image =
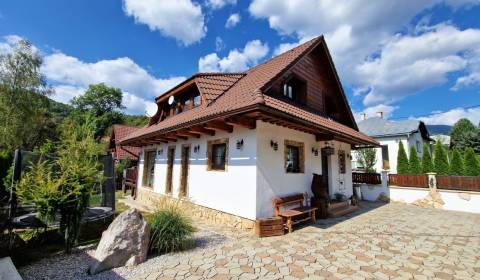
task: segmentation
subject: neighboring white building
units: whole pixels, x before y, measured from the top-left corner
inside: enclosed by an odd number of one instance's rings
[[[358,124],[359,130],[364,133],[375,139],[380,143],[381,147],[376,149],[377,160],[375,167],[376,171],[388,170],[392,173],[397,173],[397,159],[400,140],[402,142],[408,157],[410,148],[414,145],[420,158],[423,156],[423,143],[429,144],[434,141],[430,136],[426,126],[422,121],[413,120],[395,121],[390,121],[383,118],[383,113],[379,112],[378,116],[366,119],[364,114],[361,115],[361,120]],[[354,169],[363,169],[358,163],[356,152],[352,152],[352,164]]]
[[[250,220],[274,215],[272,200],[275,196],[283,196],[300,193],[312,196],[311,186],[313,174],[320,174],[328,186],[328,194],[333,198],[337,192],[351,198],[353,191],[350,157],[351,147],[378,144],[375,140],[359,132],[336,73],[323,37],[318,37],[245,72],[239,73],[201,73],[197,74],[156,99],[159,110],[146,127],[128,136],[121,141],[122,145],[139,146],[142,150],[139,161],[138,192],[139,197],[162,195],[177,198],[187,197],[193,204]]]

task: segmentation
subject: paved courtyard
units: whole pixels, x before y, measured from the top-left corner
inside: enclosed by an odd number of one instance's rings
[[[244,233],[233,234],[228,231],[203,224],[199,225],[210,230],[219,231],[231,237],[230,241],[215,248],[184,255],[180,258],[173,255],[165,261],[165,265],[143,276],[148,279],[199,279],[203,278],[224,279],[302,279],[306,278],[323,279],[480,279],[480,215],[421,208],[400,204],[364,204],[361,210],[352,216],[334,220],[320,221],[314,226],[307,226],[289,235],[260,239]]]
[[[401,204],[363,203],[361,209],[352,215],[338,219],[320,220],[317,225],[303,227],[286,236],[259,239],[248,233],[203,222],[196,222],[199,231],[196,235],[197,247],[185,252],[152,257],[146,262],[134,268],[118,268],[93,276],[88,276],[85,272],[93,253],[92,249],[81,250],[75,254],[46,259],[19,270],[25,279],[286,279],[480,279],[480,215],[422,208]]]

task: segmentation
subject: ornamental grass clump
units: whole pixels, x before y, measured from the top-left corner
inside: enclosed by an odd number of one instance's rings
[[[191,219],[187,216],[185,210],[181,208],[178,204],[170,204],[165,204],[149,217],[148,222],[151,232],[149,248],[151,252],[158,253],[168,253],[187,249],[193,246],[193,235],[195,228],[193,227]]]

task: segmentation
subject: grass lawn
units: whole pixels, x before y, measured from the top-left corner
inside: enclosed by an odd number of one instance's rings
[[[43,258],[59,253],[63,251],[63,239],[57,229],[47,229],[46,231],[42,229],[33,230],[28,228],[27,230],[20,230],[16,231],[15,239],[16,246],[10,255],[16,266],[22,266]],[[78,246],[90,245],[98,243],[101,237],[102,232],[106,229],[111,222],[112,218],[101,220],[82,224],[79,239]],[[8,237],[6,232],[0,235],[0,257],[8,256],[7,250],[8,246]],[[118,203],[118,200],[123,197],[123,193],[117,190],[115,197],[116,197],[115,216],[128,209],[128,206],[122,203]],[[100,205],[98,200],[102,198],[92,197],[91,202],[98,202],[98,204],[91,203],[93,205]]]

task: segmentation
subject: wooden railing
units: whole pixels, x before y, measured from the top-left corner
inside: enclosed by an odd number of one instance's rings
[[[137,168],[135,165],[134,167],[128,168],[126,170],[126,174],[125,181],[131,183],[136,184],[137,180],[137,176],[138,172],[137,173]]]
[[[428,176],[426,175],[422,175],[400,174],[389,174],[388,177],[388,184],[391,185],[409,187],[428,188]]]
[[[437,184],[438,189],[456,190],[465,191],[475,191],[480,192],[480,176],[436,176]]]
[[[373,185],[382,183],[381,178],[381,174],[377,173],[366,173],[356,172],[352,172],[352,177],[353,183],[360,184],[373,184]]]

